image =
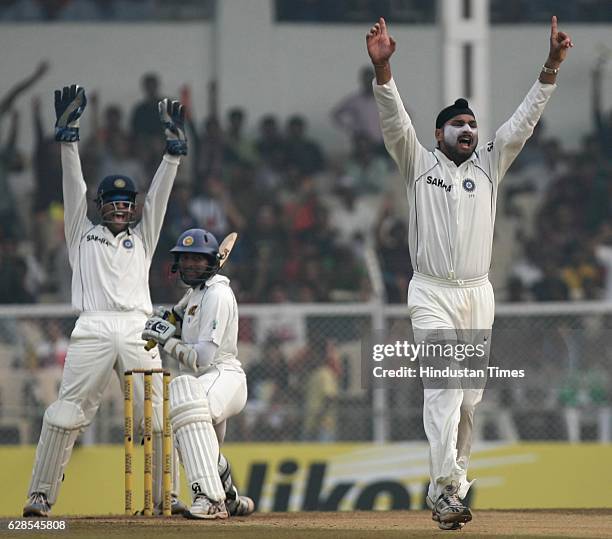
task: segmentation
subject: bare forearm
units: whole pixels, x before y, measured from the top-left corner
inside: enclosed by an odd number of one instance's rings
[[[391,80],[392,76],[390,64],[388,61],[380,64],[373,64],[375,71],[376,80],[378,85],[383,85],[387,83]]]

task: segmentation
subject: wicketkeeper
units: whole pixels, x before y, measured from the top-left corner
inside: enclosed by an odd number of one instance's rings
[[[237,303],[228,278],[218,274],[222,255],[215,237],[204,229],[190,229],[181,234],[171,252],[174,257],[173,271],[178,272],[182,281],[190,288],[181,301],[170,311],[161,309],[147,323],[141,338],[157,342],[162,350],[162,356],[168,356],[179,363],[181,374],[170,382],[170,417],[175,440],[192,494],[192,505],[184,517],[198,519],[224,519],[231,515],[247,516],[255,510],[253,499],[239,495],[232,481],[229,463],[219,450],[225,436],[227,419],[238,414],[244,408],[247,398],[246,376],[237,357],[238,321]]]
[[[438,114],[435,125],[436,148],[430,152],[420,144],[391,74],[389,60],[395,50],[395,42],[388,32],[383,17],[372,27],[366,37],[368,52],[375,69],[374,92],[378,107],[386,148],[397,164],[406,184],[409,207],[409,247],[414,273],[408,291],[408,308],[416,342],[427,341],[432,336],[474,332],[473,337],[488,347],[494,316],[493,290],[488,280],[498,188],[503,177],[531,134],[554,90],[558,70],[572,44],[570,37],[557,29],[557,19],[552,17],[549,54],[537,80],[511,118],[498,129],[492,141],[478,148],[478,129],[475,115],[465,99],[459,99]],[[471,448],[474,409],[482,397],[483,388],[449,389],[425,388],[424,393],[424,425],[430,448],[430,481],[427,499],[433,517],[442,529],[458,529],[473,517],[463,502],[471,483],[466,480]]]
[[[72,272],[72,305],[80,313],[70,340],[58,398],[45,412],[28,494],[29,498],[23,510],[23,516],[47,516],[57,499],[59,488],[77,436],[90,424],[97,411],[114,370],[123,384],[123,374],[125,370],[162,368],[157,348],[147,353],[139,334],[152,311],[149,289],[149,271],[181,155],[187,155],[183,106],[178,102],[165,99],[159,103],[159,112],[166,136],[166,151],[145,199],[141,222],[135,225],[137,188],[130,178],[121,174],[106,177],[99,184],[96,200],[101,223],[95,225],[87,217],[86,185],[82,174],[77,143],[79,139],[79,120],[86,106],[86,97],[84,88],[72,85],[55,92],[55,139],[60,142],[63,174],[64,226]],[[156,375],[153,388],[154,416],[153,421],[155,458],[153,468],[155,505],[159,511],[162,503],[162,380]],[[142,376],[134,380],[134,424],[142,428],[144,389]],[[175,473],[172,509],[175,514],[186,509],[177,498],[178,478]]]

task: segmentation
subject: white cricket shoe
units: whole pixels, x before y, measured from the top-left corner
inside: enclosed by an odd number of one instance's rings
[[[255,510],[255,506],[254,502],[250,497],[238,495],[235,499],[231,500],[226,500],[226,505],[230,516],[248,516],[252,514]]]
[[[218,501],[214,501],[210,499],[204,494],[197,495],[190,508],[183,516],[186,518],[195,519],[227,519],[229,516],[224,500]]]
[[[433,505],[432,510],[432,520],[437,521],[441,530],[455,530],[460,529],[468,522],[472,520],[472,515],[470,509],[464,505],[458,496],[458,487],[454,484],[444,486],[444,490]],[[428,498],[428,504],[432,502]]]
[[[51,511],[51,507],[47,499],[47,497],[44,493],[34,492],[30,497],[23,510],[23,517],[48,517]]]

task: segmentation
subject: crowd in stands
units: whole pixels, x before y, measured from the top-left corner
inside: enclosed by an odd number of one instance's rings
[[[219,240],[233,230],[241,236],[227,268],[240,303],[362,301],[371,298],[371,285],[365,262],[366,251],[372,247],[379,257],[388,303],[404,303],[412,272],[407,244],[408,232],[404,213],[396,208],[391,186],[396,169],[384,151],[371,85],[371,69],[363,68],[357,92],[340,100],[330,113],[330,126],[344,131],[353,143],[348,155],[331,155],[308,132],[308,119],[298,112],[285,119],[269,114],[250,124],[247,110],[237,106],[223,113],[198,110],[185,87],[180,96],[187,106],[190,153],[179,170],[150,274],[153,302],[174,302],[181,293],[168,253],[182,230],[198,226],[212,231]],[[612,185],[611,179],[612,116],[601,108],[603,57],[592,71],[594,132],[585,135],[579,151],[564,151],[559,140],[547,134],[543,120],[508,173],[497,213],[516,222],[514,244],[519,248],[500,299],[512,301],[612,299]],[[0,102],[3,129],[0,141],[0,221],[0,303],[69,302],[71,279],[64,240],[59,145],[53,141],[53,129],[42,121],[38,97],[31,100],[35,137],[33,154],[27,157],[20,148],[17,98],[42,78],[50,66],[42,62],[30,77],[16,85]],[[119,172],[129,175],[139,187],[141,203],[163,153],[164,141],[157,110],[162,84],[157,75],[149,72],[141,78],[143,97],[129,111],[111,103],[101,107],[101,98],[92,92],[83,121],[91,127],[79,145],[83,169],[90,192],[90,218],[96,220],[95,189],[102,176]],[[33,180],[30,190],[24,187],[20,179],[28,166]],[[210,85],[210,103],[215,103],[215,84]]]
[[[574,152],[565,151],[558,139],[547,134],[543,120],[508,173],[503,211],[520,223],[516,230],[516,239],[522,251],[512,268],[507,287],[507,300],[512,301],[554,301],[612,299],[612,111],[605,112],[602,107],[603,73],[606,57],[601,56],[592,70],[592,108],[594,131],[583,136],[580,148]]]

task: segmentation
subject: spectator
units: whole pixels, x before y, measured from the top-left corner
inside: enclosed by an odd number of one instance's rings
[[[352,141],[357,134],[365,134],[372,142],[377,153],[385,152],[378,112],[373,94],[372,83],[374,76],[373,69],[369,66],[364,66],[359,73],[359,79],[360,87],[358,91],[343,98],[332,110],[331,115],[334,125],[345,132]]]
[[[559,272],[553,264],[549,262],[545,264],[542,279],[535,283],[532,290],[534,296],[537,301],[566,301],[570,300],[568,287],[562,278]]]
[[[238,163],[252,165],[256,162],[257,156],[253,142],[244,135],[244,127],[246,120],[246,114],[243,108],[236,107],[231,109],[228,113],[228,126],[226,132],[226,142],[225,161],[230,164],[234,164]]]
[[[352,154],[346,165],[346,176],[351,179],[354,187],[359,195],[368,194],[377,194],[381,192],[388,173],[387,161],[379,155],[374,152],[374,147],[367,135],[359,133],[354,136]]]
[[[284,148],[286,162],[294,166],[302,174],[307,175],[311,175],[322,171],[325,163],[323,153],[319,145],[314,141],[306,137],[306,132],[307,126],[305,118],[299,115],[294,115],[288,120]]]
[[[329,340],[325,342],[309,343],[307,356],[309,359],[305,366],[307,377],[304,396],[304,418],[303,439],[309,441],[329,442],[336,440],[337,426],[337,400],[339,392],[338,376],[339,372],[339,356],[335,344]]]
[[[278,150],[284,150],[284,140],[280,131],[277,118],[273,115],[266,115],[261,120],[259,124],[259,135],[255,142],[255,146],[259,156],[262,161],[267,162],[271,159],[274,154],[277,154]]]

